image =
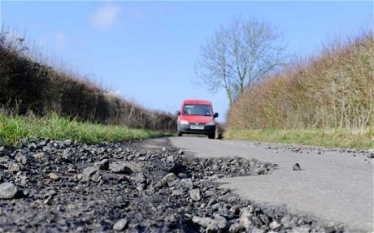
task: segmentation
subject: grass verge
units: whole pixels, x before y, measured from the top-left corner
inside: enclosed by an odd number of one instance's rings
[[[232,130],[225,132],[224,139],[246,140],[266,142],[279,143],[297,144],[313,146],[332,147],[362,149],[370,149],[374,148],[374,134],[373,136],[374,129],[363,133],[344,129],[333,129],[329,130],[321,129],[303,129],[301,130]]]
[[[0,114],[0,145],[11,146],[18,146],[21,138],[26,138],[31,139],[37,137],[51,138],[57,140],[64,140],[69,139],[84,143],[95,143],[103,141],[108,141],[115,142],[136,139],[144,139],[166,135],[166,133],[156,131],[136,129],[130,129],[125,126],[117,126],[96,124],[85,122],[80,122],[59,116],[56,114],[52,113],[47,116],[42,118],[36,117],[32,115],[26,116],[7,116]]]

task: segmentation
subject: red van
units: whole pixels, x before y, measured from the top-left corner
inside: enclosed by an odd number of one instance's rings
[[[187,99],[189,100],[184,100],[179,111],[177,111],[178,116],[177,123],[177,135],[182,137],[182,134],[203,134],[208,135],[208,138],[213,139],[215,138],[216,127],[216,123],[215,118],[218,118],[218,113],[214,113],[211,101],[203,100]]]

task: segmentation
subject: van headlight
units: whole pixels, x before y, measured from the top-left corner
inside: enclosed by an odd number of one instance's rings
[[[205,125],[216,125],[216,122],[214,121],[210,121],[212,122],[209,122]]]
[[[185,120],[181,120],[180,123],[181,124],[189,124],[189,122]]]

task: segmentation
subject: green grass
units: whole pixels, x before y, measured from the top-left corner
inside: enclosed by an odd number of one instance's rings
[[[245,140],[265,142],[296,144],[315,146],[332,147],[346,148],[367,149],[374,148],[374,138],[373,133],[374,129],[366,132],[357,132],[344,129],[333,129],[329,130],[315,129],[309,129],[305,130],[241,130],[229,131],[225,133],[225,139]]]
[[[84,143],[95,143],[103,141],[109,141],[113,142],[124,141],[134,139],[144,139],[166,135],[166,133],[148,130],[134,129],[130,129],[125,126],[112,126],[81,122],[58,116],[57,114],[51,114],[43,118],[39,118],[34,116],[5,116],[0,113],[0,145],[11,146],[18,146],[21,137],[31,139],[37,137],[51,138],[57,140],[62,140],[69,139]]]

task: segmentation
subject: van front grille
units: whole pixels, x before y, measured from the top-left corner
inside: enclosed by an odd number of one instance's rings
[[[189,124],[194,125],[207,125],[204,123],[199,123],[193,122],[189,122]]]

